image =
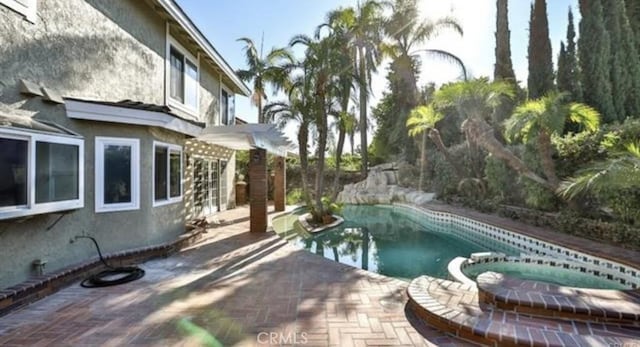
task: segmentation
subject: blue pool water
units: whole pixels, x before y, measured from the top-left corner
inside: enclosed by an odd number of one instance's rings
[[[291,242],[309,251],[336,261],[388,276],[405,279],[411,279],[424,274],[441,278],[448,278],[447,265],[454,258],[460,256],[467,257],[473,252],[496,251],[514,255],[519,253],[514,249],[498,245],[493,239],[486,242],[473,242],[460,237],[451,231],[450,227],[428,222],[418,216],[413,215],[408,208],[388,206],[359,206],[347,205],[342,212],[345,222],[338,227],[313,235],[307,234],[295,227],[294,223],[302,212],[276,219],[273,223],[275,231]]]

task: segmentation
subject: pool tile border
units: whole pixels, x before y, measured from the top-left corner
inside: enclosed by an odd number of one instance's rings
[[[605,258],[599,257],[579,251],[534,237],[526,235],[497,226],[453,213],[432,210],[425,207],[406,204],[392,204],[390,208],[400,208],[408,211],[410,216],[418,223],[425,227],[433,227],[436,223],[435,231],[443,231],[448,227],[461,238],[487,246],[497,248],[498,252],[506,248],[513,248],[528,256],[540,256],[568,260],[585,265],[578,267],[578,271],[584,272],[616,281],[633,289],[640,288],[640,269]],[[494,240],[494,244],[487,244],[487,240]],[[541,258],[540,262],[548,261]]]

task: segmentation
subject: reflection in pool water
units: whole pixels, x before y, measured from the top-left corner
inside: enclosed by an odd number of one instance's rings
[[[291,242],[314,253],[339,262],[396,278],[411,279],[424,274],[442,278],[447,278],[447,264],[454,258],[460,256],[468,257],[471,253],[485,251],[498,251],[516,254],[514,250],[504,249],[491,249],[463,239],[451,233],[443,232],[442,227],[434,225],[431,229],[426,222],[417,220],[401,209],[384,206],[356,206],[348,205],[343,210],[344,223],[337,227],[314,235],[310,235],[295,229],[294,223],[300,213],[274,220],[274,229]]]

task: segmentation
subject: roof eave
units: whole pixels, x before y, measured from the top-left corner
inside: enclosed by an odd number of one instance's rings
[[[246,96],[250,95],[251,91],[248,87],[237,75],[230,66],[207,39],[199,30],[188,17],[184,11],[172,0],[156,0],[172,18],[180,25],[221,69],[224,74],[229,78],[240,92],[239,94]]]

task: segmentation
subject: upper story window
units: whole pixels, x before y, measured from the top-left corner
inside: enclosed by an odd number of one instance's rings
[[[3,5],[22,15],[29,21],[35,23],[37,15],[37,0],[0,0],[0,5]]]
[[[80,138],[41,134],[17,130],[0,130],[0,219],[10,218],[80,208],[84,207],[84,187],[83,182],[84,166],[82,162],[84,146],[84,140]]]
[[[221,108],[221,112],[220,123],[223,125],[230,125],[235,124],[235,98],[233,94],[228,92],[224,89],[222,89],[221,94],[221,103],[220,101]]]
[[[199,69],[198,60],[179,44],[168,35],[167,46],[167,64],[168,104],[196,116],[198,115],[199,90]]]
[[[96,212],[104,212],[134,210],[139,209],[140,173],[139,139],[127,138],[95,137],[95,186]]]

